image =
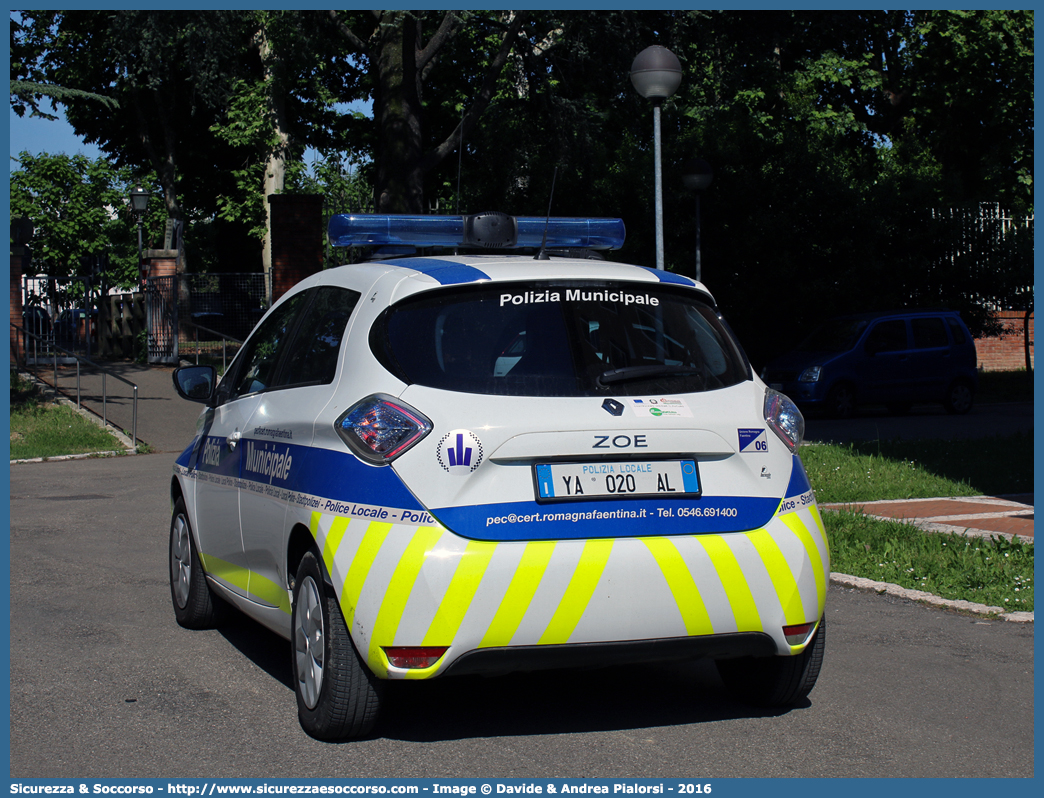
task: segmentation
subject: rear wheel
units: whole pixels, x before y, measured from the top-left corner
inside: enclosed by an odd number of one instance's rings
[[[944,405],[948,413],[953,414],[964,414],[970,411],[973,401],[973,394],[971,386],[966,380],[955,380],[948,388],[944,401]]]
[[[199,560],[192,534],[184,499],[180,497],[175,503],[171,523],[169,545],[169,562],[171,597],[177,621],[183,627],[193,629],[207,629],[217,625],[224,605],[223,601],[212,594]]]
[[[323,740],[351,739],[364,736],[370,732],[377,718],[383,686],[361,661],[350,638],[338,601],[327,585],[322,567],[314,551],[310,551],[302,558],[296,577],[292,615],[292,630],[294,681],[301,727],[311,736]]]
[[[815,685],[821,668],[825,645],[825,619],[821,619],[813,639],[800,655],[789,657],[749,657],[717,661],[718,673],[729,690],[738,700],[758,706],[779,707],[791,706],[806,698]]]

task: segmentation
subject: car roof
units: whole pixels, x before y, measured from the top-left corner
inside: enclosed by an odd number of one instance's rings
[[[530,254],[508,254],[504,255],[441,255],[416,257],[410,256],[337,266],[314,275],[298,284],[301,289],[315,285],[351,285],[364,281],[371,285],[384,278],[401,278],[395,293],[397,299],[412,293],[448,286],[505,282],[561,280],[592,280],[677,285],[697,290],[713,305],[714,299],[707,287],[688,277],[668,271],[604,260],[552,256],[549,260],[537,260]]]
[[[832,317],[828,321],[846,321],[850,320],[861,321],[871,321],[886,318],[902,318],[920,316],[928,316],[948,315],[960,318],[958,312],[940,306],[939,308],[913,308],[885,311],[875,311],[840,315]]]

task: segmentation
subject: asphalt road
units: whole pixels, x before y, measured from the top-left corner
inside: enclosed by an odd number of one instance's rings
[[[220,631],[190,632],[177,627],[170,605],[166,556],[170,454],[21,465],[11,468],[11,777],[701,777],[1012,777],[1033,776],[1033,625],[990,621],[835,587],[829,592],[827,654],[820,680],[806,706],[781,713],[753,712],[728,700],[711,663],[549,673],[391,685],[384,713],[372,739],[337,745],[318,743],[300,731],[290,679],[289,644],[241,617]]]

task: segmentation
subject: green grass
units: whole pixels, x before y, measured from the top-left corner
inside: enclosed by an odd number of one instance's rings
[[[852,444],[814,444],[802,447],[800,454],[819,501],[824,503],[952,496],[1009,494],[1031,492],[1033,488],[1033,442],[1031,433],[971,440],[938,441],[934,440],[860,442]]]
[[[824,512],[823,517],[831,547],[831,566],[833,571],[917,589],[947,598],[1002,607],[1010,611],[1032,611],[1034,607],[1033,542],[1000,538],[971,538],[955,534],[927,533],[909,524],[872,519],[850,512]],[[870,442],[847,445],[819,444],[802,447],[800,454],[820,503],[1032,492],[1033,446],[1031,434],[965,441],[910,441]]]
[[[119,451],[124,448],[119,441],[103,429],[84,418],[70,407],[45,401],[33,385],[22,379],[16,374],[12,374],[11,384],[10,433],[11,460],[17,460],[106,451]]]
[[[964,600],[1003,608],[1008,611],[1034,611],[1034,548],[1032,543],[995,537],[987,539],[967,537],[959,534],[926,533],[909,524],[867,518],[857,513],[843,512],[825,512],[823,516],[831,547],[831,569],[836,572],[872,579],[923,591],[949,599]]]

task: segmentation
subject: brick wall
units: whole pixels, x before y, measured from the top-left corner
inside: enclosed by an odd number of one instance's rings
[[[994,315],[1004,328],[1004,332],[998,336],[975,339],[979,367],[986,371],[1011,371],[1026,368],[1025,347],[1025,334],[1028,333],[1030,344],[1030,362],[1032,367],[1034,359],[1034,323],[1033,314],[1029,316],[1028,330],[1024,330],[1025,324],[1025,315],[1023,311],[1001,311]]]

